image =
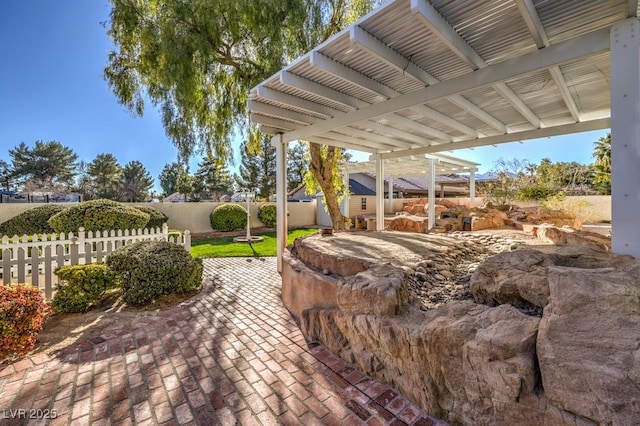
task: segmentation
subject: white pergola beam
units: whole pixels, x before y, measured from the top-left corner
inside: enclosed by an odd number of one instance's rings
[[[304,125],[307,125],[324,122],[321,119],[272,105],[252,100],[247,101],[247,107],[249,111],[278,118],[286,118],[286,120],[295,121]]]
[[[316,136],[312,136],[305,139],[306,141],[320,144],[325,145],[329,145],[347,149],[352,149],[373,154],[381,152],[381,150],[368,144],[368,141],[360,140],[356,141],[350,139],[349,142],[346,142],[328,137]]]
[[[562,97],[570,112],[576,122],[581,121],[581,115],[575,102],[567,86],[567,84],[561,69],[557,66],[549,68],[549,71],[555,83],[559,90]]]
[[[327,101],[338,103],[347,108],[352,109],[357,109],[366,106],[368,104],[356,98],[323,85],[314,82],[310,80],[296,75],[288,71],[280,71],[279,76],[280,82],[285,85],[292,87],[318,97],[322,98]]]
[[[282,136],[287,140],[304,139],[309,136],[348,125],[352,123],[370,119],[435,100],[440,99],[517,77],[525,74],[575,61],[581,58],[609,50],[609,29],[606,28],[524,55],[514,59],[501,62],[462,76],[456,77],[376,104],[343,114],[306,128],[293,131]]]
[[[543,25],[536,10],[532,0],[516,0],[516,4],[538,48],[548,47],[550,44]]]
[[[438,83],[437,79],[411,61],[404,57],[358,26],[355,25],[350,28],[350,41],[369,51],[375,55],[390,66],[401,72],[405,75],[422,84],[428,85]]]
[[[330,118],[343,111],[338,110],[313,102],[293,96],[261,85],[257,87],[256,93],[258,97],[268,99],[279,104],[288,105],[313,113],[325,116],[325,118]]]
[[[252,113],[250,117],[251,122],[269,127],[281,129],[292,130],[298,129],[304,127],[303,124],[282,120],[274,117],[261,115]]]
[[[466,111],[480,120],[484,122],[493,128],[503,133],[507,133],[508,131],[507,127],[500,121],[462,96],[460,95],[454,95],[447,98],[447,100],[462,109]]]
[[[385,133],[394,137],[398,138],[421,145],[425,142],[424,138],[403,130],[397,129],[388,125],[381,124],[375,121],[367,120],[367,121],[356,123],[360,126],[370,128],[377,131],[381,133]]]
[[[543,126],[538,116],[513,92],[504,82],[494,83],[493,87],[499,94],[511,104],[514,109],[515,109],[535,127],[538,128],[543,127]]]
[[[445,19],[430,3],[425,0],[411,0],[411,12],[416,16],[420,17],[423,22],[429,29],[433,33],[451,50],[471,68],[474,70],[486,66],[485,62],[480,56],[454,29]]]
[[[611,127],[611,118],[604,118],[595,120],[581,122],[525,131],[503,135],[499,135],[441,145],[431,146],[408,150],[402,150],[391,152],[381,153],[381,157],[386,159],[406,156],[411,155],[417,155],[441,152],[445,149],[449,149],[454,150],[506,143],[574,133],[606,129]]]
[[[316,51],[312,51],[310,57],[310,62],[312,66],[319,68],[332,75],[349,82],[376,95],[380,96],[386,99],[399,95],[399,93],[392,89],[344,65],[339,63]]]
[[[391,149],[395,146],[390,142],[382,142],[374,140],[371,138],[360,138],[347,134],[335,132],[327,132],[317,136],[325,138],[343,142],[348,144],[349,143],[357,144],[363,146],[369,146],[378,150],[383,151]],[[343,129],[339,129],[342,131]]]
[[[376,204],[376,231],[384,231],[384,160],[378,156],[376,160]]]
[[[424,105],[417,105],[410,109],[430,119],[441,123],[455,130],[457,130],[467,135],[475,138],[479,137],[478,132],[470,127],[443,114],[431,108]]]
[[[433,136],[438,141],[452,142],[454,140],[453,137],[441,131],[425,125],[395,113],[387,116],[389,121],[402,125],[417,132],[431,136]]]
[[[337,132],[350,136],[363,139],[368,141],[377,142],[389,146],[398,146],[406,148],[410,148],[415,146],[415,144],[403,141],[399,141],[398,139],[370,132],[352,127],[341,127]]]

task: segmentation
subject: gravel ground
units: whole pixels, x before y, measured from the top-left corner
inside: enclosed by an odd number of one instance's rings
[[[482,261],[496,254],[515,249],[519,246],[526,245],[544,245],[533,236],[507,230],[492,230],[492,232],[456,232],[445,235],[458,241],[454,247],[444,247],[439,251],[434,250],[428,254],[412,268],[408,270],[410,294],[414,300],[418,300],[422,310],[434,309],[442,304],[452,300],[458,300],[473,299],[470,290],[470,281],[473,273]],[[522,310],[527,314],[538,315],[539,312]]]

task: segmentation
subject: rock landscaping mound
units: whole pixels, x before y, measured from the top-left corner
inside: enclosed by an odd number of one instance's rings
[[[620,256],[588,247],[555,247],[547,245],[541,250],[505,235],[451,234],[447,236],[376,232],[357,234],[338,234],[333,238],[311,237],[296,244],[295,252],[286,254],[283,269],[283,301],[301,321],[301,328],[306,338],[318,341],[367,373],[397,388],[431,414],[454,424],[541,425],[635,424],[640,406],[640,261],[628,256]],[[352,258],[350,265],[359,265],[351,276],[336,275],[337,267],[325,268],[311,252],[343,259]],[[309,265],[295,256],[308,250],[306,257],[317,261]]]

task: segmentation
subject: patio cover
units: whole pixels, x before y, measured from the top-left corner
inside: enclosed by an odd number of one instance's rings
[[[475,173],[480,163],[477,163],[445,155],[422,154],[424,155],[413,155],[405,157],[388,159],[384,161],[384,174],[389,177],[389,188],[393,188],[393,176],[399,176],[403,177],[428,175],[428,223],[427,228],[431,229],[435,223],[435,187],[436,175],[456,173],[470,173],[470,204],[474,206],[475,192]],[[376,174],[376,227],[384,225],[384,178],[378,179],[377,169],[381,161],[375,160],[347,164],[343,169],[346,183],[350,173],[364,172]],[[347,202],[344,207],[346,212],[350,211]],[[391,200],[393,191],[388,191]]]
[[[379,175],[385,175],[383,160],[607,128],[612,128],[613,251],[640,256],[640,231],[636,217],[640,207],[640,122],[640,24],[637,19],[639,0],[395,0],[384,4],[252,89],[248,103],[252,121],[273,136],[278,152],[278,201],[283,203],[286,174],[286,142],[304,140],[369,152],[377,156]],[[287,234],[284,204],[279,209],[280,238]]]

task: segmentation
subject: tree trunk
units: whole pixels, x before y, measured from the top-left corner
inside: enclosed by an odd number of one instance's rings
[[[334,183],[334,173],[340,173],[337,169],[338,161],[340,157],[340,150],[335,147],[329,146],[327,152],[326,159],[322,154],[322,146],[315,143],[309,143],[311,160],[310,169],[317,181],[324,195],[325,202],[335,230],[346,230],[349,219],[342,215],[337,199],[337,192]]]

